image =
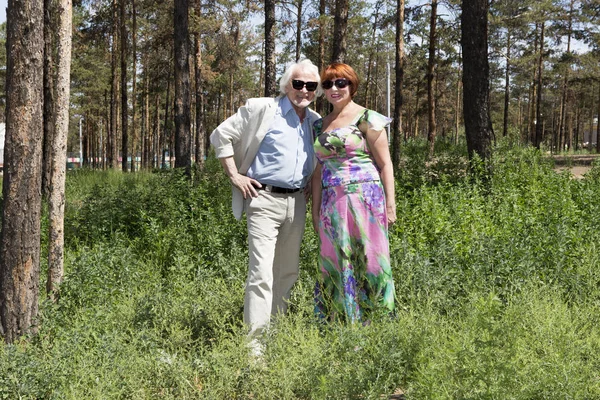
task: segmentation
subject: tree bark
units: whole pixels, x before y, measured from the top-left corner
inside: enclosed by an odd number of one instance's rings
[[[535,146],[536,137],[535,134],[536,124],[535,126],[536,118],[535,119],[536,111],[537,89],[536,82],[537,84],[537,71],[538,73],[537,63],[532,63],[532,79],[530,87],[528,96],[529,100],[528,115],[529,119],[528,136],[530,143]],[[535,28],[534,48],[534,52],[537,51],[539,39],[538,30],[538,23],[536,23]]]
[[[436,33],[437,9],[438,0],[432,0],[431,5],[430,27],[429,44],[429,55],[427,72],[428,106],[428,132],[429,154],[429,158],[433,157],[435,142],[437,133],[435,99],[434,87],[436,68],[436,43],[437,37]]]
[[[108,154],[109,167],[116,170],[118,168],[117,125],[118,112],[117,101],[118,86],[117,67],[117,46],[118,32],[117,4],[117,0],[112,0],[112,7],[113,20],[112,29],[111,67],[111,80],[110,113],[110,131],[107,138]]]
[[[317,64],[320,72],[325,69],[325,46],[326,24],[326,0],[319,0],[319,30],[318,57]],[[316,109],[319,114],[324,114],[326,101],[323,96],[319,96],[316,101]]]
[[[144,102],[143,114],[142,118],[143,124],[143,128],[141,133],[142,139],[142,155],[143,159],[141,167],[147,170],[151,167],[151,155],[152,143],[153,143],[150,125],[150,105],[149,82],[148,72],[145,66],[148,64],[144,61],[144,90],[143,94]],[[147,60],[145,56],[144,60]]]
[[[38,311],[40,259],[41,180],[43,129],[43,111],[44,5],[43,0],[18,1],[9,0],[7,12],[7,28],[6,131],[4,157],[2,227],[0,246],[0,325],[5,341],[10,344],[20,336],[35,331],[35,321]]]
[[[303,0],[297,0],[297,9],[296,32],[296,39],[295,60],[297,63],[300,59],[301,49],[301,39],[302,27],[303,25],[302,20]]]
[[[164,129],[163,137],[160,149],[161,153],[161,168],[166,169],[166,151],[168,147],[169,153],[169,158],[171,157],[172,149],[169,145],[170,143],[170,130],[168,125],[169,119],[169,113],[170,97],[171,77],[169,72],[167,79],[167,87],[165,105],[165,109],[164,122],[163,131]]]
[[[392,133],[392,160],[395,170],[399,170],[400,156],[400,144],[402,137],[402,119],[403,97],[402,90],[404,78],[404,42],[403,38],[404,28],[404,22],[405,0],[397,0],[396,18],[395,67],[394,111],[393,110]]]
[[[344,62],[346,54],[346,42],[349,6],[348,0],[336,0],[335,5],[334,26],[333,41],[331,62]]]
[[[162,158],[163,157],[160,124],[160,97],[157,93],[155,96],[155,113],[153,133],[153,142],[152,163],[152,167],[157,169],[161,167],[161,162],[164,162]]]
[[[42,186],[42,193],[44,197],[49,196],[50,190],[50,181],[51,169],[50,160],[51,144],[54,134],[55,119],[54,104],[55,99],[54,84],[54,62],[53,58],[54,38],[52,17],[54,16],[53,7],[54,3],[53,0],[44,0],[44,79],[43,83],[44,87],[44,124]]]
[[[138,150],[138,146],[140,142],[137,137],[137,70],[137,13],[135,0],[131,0],[132,8],[132,86],[132,139],[131,172],[135,172]]]
[[[542,87],[543,65],[544,40],[545,22],[542,22],[541,26],[540,37],[538,66],[537,79],[537,90],[536,113],[535,138],[535,142],[534,143],[535,147],[539,149],[542,141],[543,131],[542,115],[541,111],[542,95]]]
[[[189,175],[191,164],[191,153],[190,82],[189,53],[189,0],[175,0],[174,17],[175,89],[175,103],[174,107],[175,117],[175,168],[184,168]]]
[[[461,86],[462,82],[460,78],[461,71],[459,66],[459,77],[457,78],[456,89],[456,102],[455,106],[454,135],[454,145],[458,144],[459,129],[460,123],[460,114],[461,110],[460,109],[461,103],[460,98],[461,100]]]
[[[206,154],[205,150],[206,144],[206,134],[204,126],[204,99],[203,84],[204,86],[202,71],[203,66],[202,62],[201,33],[198,26],[195,33],[195,68],[196,94],[195,137],[195,162],[202,168],[204,167]],[[196,0],[196,5],[195,3],[197,17],[202,16],[201,0]]]
[[[63,279],[64,253],[64,219],[67,142],[69,123],[70,86],[71,49],[72,15],[72,5],[71,0],[59,0],[57,12],[58,23],[57,36],[57,72],[56,91],[57,95],[56,108],[56,123],[51,148],[51,175],[49,205],[49,229],[47,294],[52,300],[56,300],[59,286]]]
[[[264,97],[273,97],[277,95],[276,82],[276,71],[275,48],[275,0],[265,0],[264,6],[265,8],[265,80]]]
[[[475,154],[479,155],[484,161],[491,157],[491,148],[493,137],[493,132],[490,115],[489,92],[488,32],[488,13],[489,5],[488,0],[463,0],[461,22],[462,36],[461,40],[463,56],[463,108],[465,128],[469,158],[472,160]]]
[[[578,108],[576,114],[575,134],[575,138],[574,143],[575,151],[579,151],[579,145],[582,141],[581,136],[583,121],[583,114],[582,116],[583,110],[580,108]]]
[[[566,129],[568,116],[570,112],[569,109],[568,95],[569,85],[570,65],[568,65],[564,74],[562,87],[559,126],[558,132],[559,134],[559,144],[566,144],[568,150],[571,148],[572,129]],[[567,44],[566,53],[571,53],[572,18],[574,4],[574,0],[570,0],[570,10],[568,14],[569,15],[567,25]],[[563,151],[564,147],[563,145],[558,151]]]
[[[121,128],[122,132],[121,155],[121,168],[123,172],[128,172],[128,98],[127,65],[128,54],[127,31],[127,25],[126,10],[127,0],[120,0],[120,12],[121,34],[121,49],[120,53],[121,69],[120,67],[121,77]]]
[[[509,105],[510,93],[510,77],[511,55],[511,28],[508,26],[507,31],[506,57],[505,76],[504,106],[503,123],[503,137],[507,136],[508,130]]]

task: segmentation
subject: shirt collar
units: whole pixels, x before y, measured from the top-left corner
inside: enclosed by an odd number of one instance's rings
[[[287,95],[283,95],[279,103],[279,107],[280,109],[281,115],[287,115],[290,111],[294,111],[295,112],[291,103]]]

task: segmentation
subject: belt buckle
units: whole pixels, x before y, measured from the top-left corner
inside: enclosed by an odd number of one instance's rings
[[[272,192],[273,186],[274,185],[264,185],[264,190],[268,192]]]

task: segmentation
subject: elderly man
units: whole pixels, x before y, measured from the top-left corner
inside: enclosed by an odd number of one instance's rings
[[[286,311],[291,289],[297,278],[299,269],[299,255],[306,217],[306,199],[305,195],[315,164],[313,149],[312,123],[320,117],[317,113],[307,108],[314,99],[319,88],[319,76],[317,67],[308,60],[304,60],[289,67],[280,80],[280,97],[249,99],[245,105],[212,132],[210,139],[218,157],[233,186],[232,208],[236,218],[240,219],[244,210],[247,216],[249,264],[244,303],[244,321],[250,328],[251,347],[255,355],[259,355],[263,350],[257,338],[268,325],[271,315]]]

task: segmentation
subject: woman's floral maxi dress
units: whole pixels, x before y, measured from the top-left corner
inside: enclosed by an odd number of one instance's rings
[[[352,322],[361,321],[365,314],[377,310],[394,311],[394,287],[390,263],[388,232],[384,192],[378,169],[368,147],[367,141],[359,126],[366,132],[368,127],[382,131],[392,120],[372,110],[366,110],[358,115],[353,123],[349,126],[322,132],[322,119],[315,122],[315,152],[322,166],[322,191],[319,226],[320,246],[319,262],[321,273],[315,288],[315,312],[321,318],[330,320],[345,319]]]

